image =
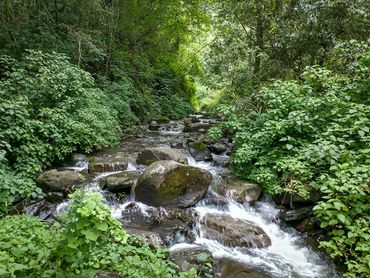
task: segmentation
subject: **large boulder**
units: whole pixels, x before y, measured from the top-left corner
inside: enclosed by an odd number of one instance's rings
[[[100,183],[100,186],[102,189],[106,189],[111,192],[116,193],[121,192],[130,193],[132,185],[133,186],[134,186],[141,173],[139,172],[141,171],[124,171],[126,172],[122,172],[115,174],[110,175],[102,179]]]
[[[62,192],[66,194],[74,191],[74,188],[81,187],[86,180],[85,176],[79,173],[74,171],[68,170],[59,171],[55,169],[41,173],[36,180],[39,187],[45,192]]]
[[[188,162],[187,156],[181,151],[177,149],[173,149],[168,147],[154,147],[152,148],[147,148],[138,154],[137,161],[138,164],[149,165],[153,163],[154,162],[162,160],[172,160],[178,162],[178,163],[187,164]]]
[[[226,185],[225,192],[228,197],[230,197],[239,203],[249,202],[250,204],[254,204],[258,199],[262,191],[261,187],[259,185],[238,179],[234,177],[227,180]]]
[[[172,207],[185,208],[192,206],[198,202],[206,193],[212,181],[212,174],[206,170],[191,166],[178,163],[174,161],[159,161],[152,164],[146,169],[140,177],[134,189],[134,192],[136,200],[146,204],[158,207],[159,206],[170,208]]]
[[[290,210],[282,210],[279,214],[279,218],[286,222],[294,222],[300,220],[302,220],[308,217],[312,214],[312,207],[302,207],[302,208]]]
[[[263,248],[271,246],[271,240],[262,228],[258,227],[255,223],[246,220],[238,219],[224,213],[206,213],[200,220],[201,227],[205,238],[216,240],[227,246],[234,247],[257,248]]]
[[[177,237],[182,237],[188,242],[192,242],[195,240],[195,236],[192,231],[192,229],[196,221],[196,215],[194,211],[176,208],[165,210],[163,208],[147,207],[134,202],[131,202],[122,212],[122,216],[121,221],[126,230],[127,229],[137,231],[137,230],[158,234],[165,243],[169,245],[173,243]]]
[[[249,266],[244,263],[235,260],[231,258],[221,258],[214,263],[215,266],[214,269],[215,274],[214,277],[219,278],[272,278],[272,276],[262,270],[257,269]]]
[[[212,160],[212,155],[206,144],[200,141],[196,141],[198,142],[192,142],[188,144],[189,148],[189,151],[193,158],[198,161],[203,161]]]
[[[113,155],[106,157],[93,157],[89,159],[89,164],[88,169],[89,173],[93,174],[96,173],[113,172],[122,171],[126,170],[128,166],[128,156],[126,153],[120,152]]]

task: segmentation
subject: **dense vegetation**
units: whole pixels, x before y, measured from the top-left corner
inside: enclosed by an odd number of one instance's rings
[[[221,126],[210,131],[210,135],[216,138],[225,135],[232,137],[235,147],[232,157],[232,169],[239,176],[257,182],[263,186],[265,192],[275,195],[291,193],[308,199],[312,193],[320,192],[321,197],[313,211],[321,223],[321,227],[331,237],[320,243],[340,264],[345,263],[347,277],[366,277],[370,271],[369,240],[370,211],[369,162],[370,153],[369,126],[370,119],[369,100],[369,48],[367,44],[369,20],[365,1],[232,1],[216,4],[214,14],[216,23],[213,32],[214,38],[206,52],[207,79],[203,83],[202,95],[212,99],[210,92],[215,91],[218,102],[204,103],[204,109],[214,109],[225,116],[226,120]]]
[[[2,0],[0,4],[0,167],[0,276],[29,277],[30,273],[42,277],[83,275],[99,269],[112,270],[131,277],[193,277],[195,272],[176,274],[175,267],[165,259],[165,250],[153,251],[139,239],[129,236],[110,215],[98,196],[88,192],[77,192],[71,207],[59,224],[51,226],[29,216],[6,216],[9,209],[20,200],[42,194],[34,180],[41,171],[68,159],[73,152],[88,153],[116,145],[122,137],[134,131],[139,124],[157,120],[183,118],[199,106],[206,111],[225,115],[225,123],[209,132],[212,137],[229,136],[235,144],[231,168],[240,177],[258,182],[269,194],[294,193],[306,198],[313,192],[320,192],[321,197],[314,209],[323,230],[330,236],[321,244],[338,263],[346,263],[346,277],[366,277],[370,271],[369,240],[370,211],[369,66],[369,6],[366,0],[261,0],[257,1],[179,0],[148,1],[134,0]]]
[[[76,191],[72,197],[72,201],[66,214],[62,217],[61,222],[50,227],[35,218],[25,215],[6,217],[0,220],[0,232],[2,236],[0,247],[0,276],[12,277],[83,277],[93,274],[97,269],[114,271],[128,277],[179,277],[186,278],[197,277],[196,272],[192,271],[185,273],[176,274],[176,265],[166,260],[164,250],[153,250],[148,247],[143,239],[128,235],[121,227],[121,223],[112,217],[108,208],[102,204],[100,195],[89,191]]]

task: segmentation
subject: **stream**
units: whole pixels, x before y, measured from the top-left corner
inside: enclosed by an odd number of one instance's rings
[[[277,217],[279,210],[271,199],[264,195],[253,205],[246,202],[239,204],[230,196],[220,196],[215,188],[224,177],[230,174],[226,166],[228,159],[227,151],[217,155],[212,152],[212,160],[206,161],[193,159],[186,145],[190,138],[194,136],[194,132],[184,132],[184,121],[172,121],[167,123],[151,125],[150,129],[144,127],[138,136],[124,139],[118,147],[96,154],[97,157],[105,157],[119,152],[128,154],[129,158],[127,171],[144,171],[146,166],[136,164],[137,154],[145,148],[149,147],[168,146],[179,149],[186,153],[188,157],[189,165],[208,170],[212,175],[213,181],[206,196],[192,208],[187,209],[198,216],[188,232],[178,233],[165,242],[170,251],[183,250],[196,247],[201,247],[210,251],[215,259],[228,258],[266,274],[262,276],[236,276],[240,277],[272,277],[323,278],[328,277],[332,278],[341,277],[330,262],[306,244],[302,234],[282,223]],[[264,248],[242,248],[227,246],[215,239],[210,239],[206,236],[207,232],[201,224],[201,219],[208,213],[218,214],[253,222],[263,229],[271,240],[271,246]],[[129,215],[135,207],[135,214],[139,213],[142,221],[150,218],[153,211],[158,213],[158,209],[136,202],[132,193],[128,192],[120,197],[99,188],[100,181],[109,175],[123,171],[115,171],[95,174],[86,186],[102,193],[114,216],[121,221],[125,221],[124,217],[126,209]],[[89,166],[88,160],[82,157],[76,164],[66,168],[86,173]],[[68,207],[68,200],[65,200],[57,205],[56,212],[60,213]],[[202,124],[213,122],[210,118],[197,121]],[[166,214],[166,210],[161,207],[160,212]],[[202,118],[200,115],[192,118]]]

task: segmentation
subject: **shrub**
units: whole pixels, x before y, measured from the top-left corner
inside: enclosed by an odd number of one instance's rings
[[[92,273],[98,269],[102,269],[114,271],[119,273],[126,277],[134,278],[149,277],[176,277],[175,265],[167,260],[165,250],[159,249],[155,250],[151,250],[144,240],[139,238],[128,235],[122,228],[120,222],[112,217],[109,210],[101,201],[101,195],[90,191],[80,191],[75,192],[72,196],[72,202],[67,212],[62,221],[62,227],[61,238],[59,242],[57,256],[58,268],[63,270],[60,276],[74,274],[80,277],[82,273]],[[194,277],[193,272],[180,274],[186,277]]]
[[[0,233],[1,237],[0,244],[0,277],[52,277],[53,271],[53,266],[50,260],[52,255],[56,250],[55,240],[57,237],[56,230],[52,228],[51,230],[43,223],[38,219],[30,216],[22,215],[16,216],[8,216],[0,220]]]
[[[296,192],[305,198],[312,188],[320,190],[323,196],[322,201],[317,204],[314,211],[321,221],[321,227],[326,229],[331,236],[330,240],[322,242],[321,246],[327,249],[333,258],[344,259],[348,268],[347,277],[365,277],[369,271],[369,247],[367,243],[370,238],[368,227],[370,222],[368,213],[370,205],[369,189],[370,177],[370,139],[369,135],[370,109],[367,98],[370,86],[369,77],[370,54],[368,52],[355,66],[355,70],[348,75],[336,75],[329,71],[318,67],[307,68],[302,77],[302,82],[277,80],[259,90],[257,99],[260,109],[247,111],[239,114],[234,113],[235,109],[228,107],[222,109],[229,119],[221,125],[226,131],[234,133],[235,151],[232,158],[232,166],[235,172],[242,177],[253,180],[261,184],[266,192],[273,194],[285,192]],[[213,129],[210,135],[219,136],[219,130]]]
[[[7,56],[0,57],[0,143],[1,153],[0,170],[4,173],[0,187],[0,194],[1,210],[6,210],[6,204],[11,204],[15,199],[28,197],[34,185],[28,178],[32,178],[39,172],[57,160],[62,160],[68,155],[77,150],[87,152],[117,144],[120,137],[120,131],[115,111],[107,107],[104,102],[104,92],[96,87],[90,74],[69,63],[66,56],[54,53],[48,54],[36,51],[28,51],[24,57],[18,61]],[[8,184],[20,184],[23,178],[24,185],[19,188]]]

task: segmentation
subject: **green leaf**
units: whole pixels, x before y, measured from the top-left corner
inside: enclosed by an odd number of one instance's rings
[[[345,223],[346,218],[345,215],[344,215],[340,213],[337,215],[337,217],[341,222]]]
[[[86,238],[87,239],[91,241],[96,241],[98,239],[99,235],[100,234],[95,231],[91,230],[87,230],[82,232],[84,233],[82,234],[85,234]]]

